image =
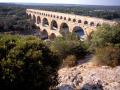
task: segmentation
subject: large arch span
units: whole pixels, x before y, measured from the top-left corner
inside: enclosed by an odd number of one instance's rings
[[[60,31],[59,31],[61,35],[62,33],[62,36],[65,36],[68,32],[69,34],[69,25],[68,27],[67,23],[62,23],[60,26]]]

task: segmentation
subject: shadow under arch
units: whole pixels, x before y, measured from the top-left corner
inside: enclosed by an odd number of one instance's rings
[[[44,39],[48,39],[48,33],[46,29],[43,29],[43,31],[41,31],[41,39],[46,40]]]
[[[52,20],[51,23],[51,29],[54,30],[58,29],[58,25],[56,21],[54,20]]]
[[[31,14],[26,14],[27,19],[31,19],[32,18]]]
[[[69,27],[66,23],[62,23],[60,26],[60,31],[59,31],[64,37],[68,32],[69,34]]]
[[[88,21],[84,21],[84,24],[87,25],[88,25]]]
[[[50,40],[54,40],[56,37],[55,33],[52,33],[49,37]]]
[[[40,24],[41,22],[41,20],[40,16],[37,16],[37,24]]]
[[[90,26],[94,26],[94,22],[90,22]]]
[[[43,18],[42,23],[43,26],[45,27],[49,26],[49,23],[47,18]]]
[[[36,23],[36,18],[34,14],[33,17],[33,23]]]
[[[75,26],[73,29],[72,33],[76,34],[77,37],[81,39],[84,39],[85,32],[84,31],[80,26]]]

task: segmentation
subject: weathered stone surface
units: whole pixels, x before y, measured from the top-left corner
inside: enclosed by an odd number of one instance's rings
[[[58,88],[61,90],[120,90],[120,66],[118,66],[114,68],[113,68],[106,66],[97,67],[95,66],[91,66],[91,64],[89,63],[84,63],[86,64],[79,65],[75,67],[71,68],[65,68],[61,69],[58,71],[59,75],[59,79],[58,77],[59,83]]]

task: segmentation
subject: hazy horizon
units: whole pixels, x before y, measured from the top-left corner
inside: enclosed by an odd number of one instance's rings
[[[75,0],[77,1],[73,0],[63,0],[59,1],[53,0],[43,0],[45,1],[41,0],[36,0],[38,1],[32,0],[27,0],[21,1],[23,0],[16,0],[18,1],[14,0],[1,0],[0,3],[22,3],[20,4],[24,3],[22,4],[28,3],[41,4],[75,4],[88,5],[99,5],[112,6],[120,6],[120,0],[100,0],[102,1],[94,0],[86,0],[88,1],[82,0]]]

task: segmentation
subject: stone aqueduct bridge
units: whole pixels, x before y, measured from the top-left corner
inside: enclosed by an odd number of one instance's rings
[[[52,37],[64,35],[65,33],[69,31],[69,32],[73,32],[78,33],[82,36],[80,37],[87,37],[88,35],[95,30],[96,30],[96,27],[104,23],[109,24],[114,24],[115,22],[103,19],[92,17],[86,16],[82,16],[70,14],[56,12],[48,11],[41,10],[31,9],[27,9],[26,12],[27,14],[40,29],[40,30],[42,33],[43,34],[47,37],[49,36]]]

